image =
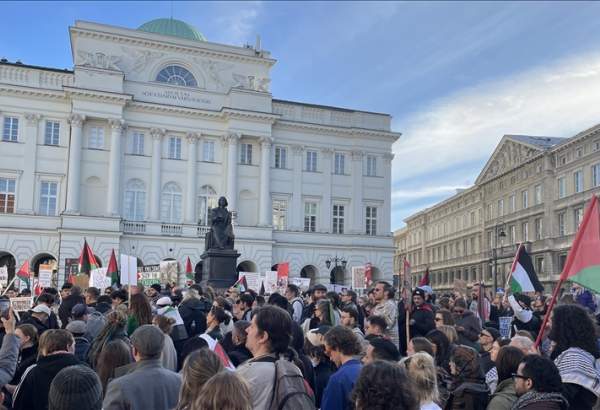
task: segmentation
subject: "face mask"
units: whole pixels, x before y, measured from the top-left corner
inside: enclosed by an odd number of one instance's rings
[[[311,362],[313,367],[317,367],[320,362],[319,360],[314,358],[310,358]]]

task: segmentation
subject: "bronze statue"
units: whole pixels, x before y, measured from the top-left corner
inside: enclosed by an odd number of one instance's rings
[[[225,197],[220,197],[218,201],[218,207],[211,209],[210,216],[211,227],[209,232],[206,233],[205,242],[205,250],[216,249],[233,249],[234,245],[234,236],[232,224],[232,214],[227,209],[228,204]]]

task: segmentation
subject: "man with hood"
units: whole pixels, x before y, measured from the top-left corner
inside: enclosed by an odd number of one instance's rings
[[[435,328],[434,314],[431,305],[426,303],[425,300],[426,293],[422,288],[416,287],[412,293],[412,299],[413,301],[409,324],[410,326],[410,335],[411,339],[415,337],[425,337],[427,333]]]

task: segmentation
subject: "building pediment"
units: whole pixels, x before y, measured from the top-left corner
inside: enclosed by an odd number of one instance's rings
[[[476,180],[476,184],[480,184],[492,179],[509,171],[528,161],[544,151],[544,149],[531,144],[522,142],[508,135],[505,135],[486,164],[484,168]]]

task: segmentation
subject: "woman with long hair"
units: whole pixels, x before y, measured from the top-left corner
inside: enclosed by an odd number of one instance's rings
[[[424,337],[413,337],[409,342],[407,348],[407,355],[410,356],[418,352],[424,352],[428,353],[431,357],[435,357],[435,345],[431,341]]]
[[[324,344],[323,335],[314,331],[309,331],[306,335],[303,348],[305,353],[309,358],[312,363],[314,374],[314,383],[315,403],[317,408],[320,407],[322,396],[325,389],[332,374],[336,371],[335,366],[326,354]]]
[[[219,357],[207,347],[194,351],[188,355],[184,362],[182,369],[182,383],[180,392],[178,405],[176,410],[187,410],[194,408],[192,404],[205,383],[213,376],[218,373],[224,371],[223,365]],[[251,403],[250,398],[247,403]]]
[[[174,318],[161,315],[157,315],[152,319],[152,324],[158,327],[164,333],[164,342],[163,351],[161,355],[161,360],[163,367],[173,371],[177,371],[178,359],[177,352],[170,334],[175,323],[175,319]]]
[[[465,409],[474,410],[485,410],[489,399],[489,389],[487,385],[480,365],[478,353],[473,348],[463,345],[459,345],[453,350],[450,360],[450,367],[453,380],[451,391],[445,406],[445,410],[461,410]]]
[[[146,297],[143,293],[132,294],[131,297],[129,308],[127,324],[127,334],[132,335],[135,330],[140,326],[152,323],[152,308]]]
[[[252,402],[248,385],[243,379],[234,372],[223,371],[216,374],[206,382],[198,394],[190,410],[219,410],[223,409],[232,410],[252,410]]]
[[[596,361],[600,356],[596,326],[585,309],[575,303],[571,305],[560,305],[553,309],[551,320],[551,329],[548,337],[555,344],[550,357],[558,368],[563,384],[565,397],[569,402],[571,409],[586,410],[593,408],[600,393],[600,378],[595,366]]]
[[[234,329],[232,333],[232,344],[233,346],[231,350],[227,352],[233,365],[236,367],[253,357],[252,356],[251,352],[246,348],[245,344],[247,337],[247,329],[250,325],[250,322],[243,320],[239,320],[234,323]]]
[[[426,339],[433,343],[435,352],[434,360],[435,359],[439,398],[437,402],[440,406],[444,406],[449,394],[452,383],[452,378],[450,374],[450,367],[449,363],[451,354],[454,348],[451,344],[446,335],[441,329],[434,329],[426,334]]]
[[[454,318],[451,312],[447,309],[442,308],[442,309],[437,310],[435,314],[435,322],[436,328],[438,328],[445,325],[450,326],[454,326]]]
[[[207,328],[205,334],[222,343],[223,339],[223,334],[221,331],[221,324],[232,319],[227,315],[224,309],[218,306],[213,306],[209,312],[207,316]]]
[[[498,384],[490,400],[487,410],[510,410],[517,399],[514,383],[513,376],[516,373],[520,363],[525,356],[521,350],[513,346],[504,346],[498,352],[495,363],[498,376]]]
[[[419,404],[414,393],[416,388],[404,369],[399,364],[377,360],[363,367],[355,383],[352,395],[352,400],[355,404],[355,410],[419,410]]]
[[[439,395],[437,377],[437,370],[433,358],[425,352],[419,352],[406,359],[404,363],[407,369],[409,376],[416,386],[414,393],[419,404],[421,410],[441,410],[439,404]]]
[[[102,385],[103,395],[106,391],[106,388],[111,379],[115,378],[115,370],[120,367],[127,365],[133,362],[132,355],[130,348],[126,343],[121,340],[113,340],[106,344],[100,353],[96,370]]]
[[[129,345],[130,343],[126,333],[127,315],[125,310],[119,308],[108,313],[106,317],[107,321],[105,325],[93,342],[88,352],[88,362],[93,369],[96,369],[99,355],[102,350],[107,343],[113,340],[121,340]]]
[[[334,326],[335,318],[332,303],[327,299],[322,299],[317,302],[314,311],[313,316],[308,318],[303,322],[301,326],[304,334],[311,330],[323,325],[330,326]]]

